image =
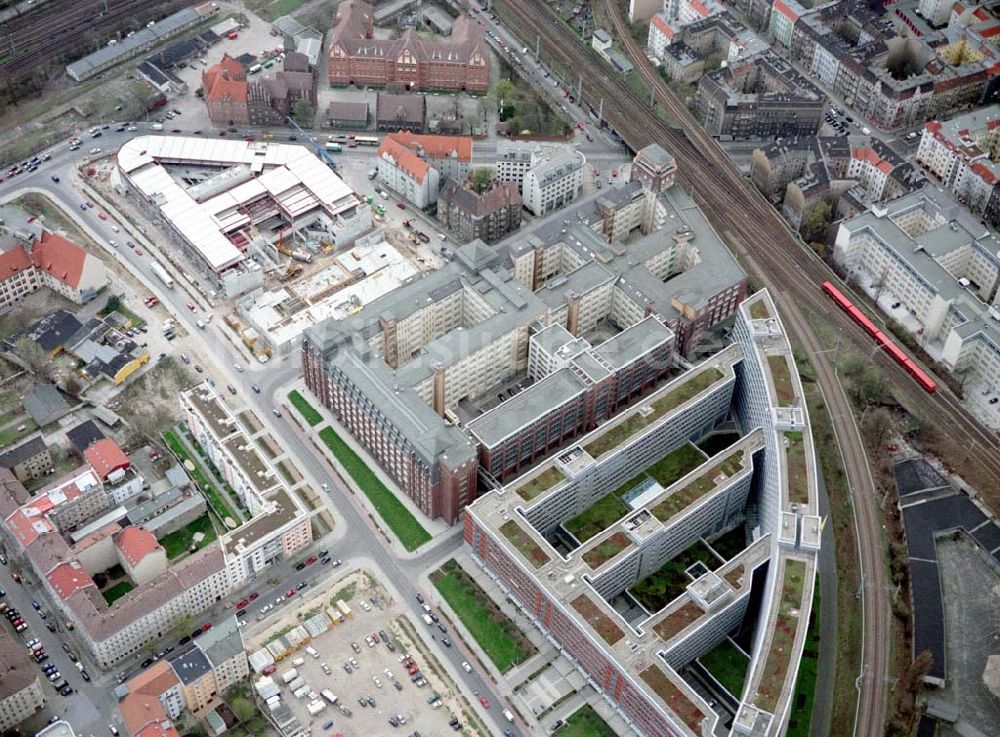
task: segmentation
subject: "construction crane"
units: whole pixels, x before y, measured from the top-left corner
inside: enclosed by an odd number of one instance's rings
[[[286,121],[311,143],[319,157],[325,161],[330,168],[336,170],[337,166],[335,162],[330,155],[326,152],[325,147],[316,140],[312,135],[301,128],[291,116],[286,116]]]

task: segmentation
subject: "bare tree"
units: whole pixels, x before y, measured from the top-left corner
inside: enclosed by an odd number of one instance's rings
[[[37,375],[41,370],[49,361],[49,357],[45,351],[30,337],[25,334],[15,340],[14,349],[15,354],[23,360],[28,366],[31,372]]]
[[[865,425],[869,432],[874,444],[880,448],[885,440],[892,432],[894,428],[894,419],[892,414],[888,409],[880,407],[876,409],[867,416]]]

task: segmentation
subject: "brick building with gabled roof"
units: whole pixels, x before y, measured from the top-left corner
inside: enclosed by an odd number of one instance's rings
[[[417,134],[401,131],[385,135],[378,151],[379,166],[378,170],[379,182],[398,193],[419,208],[426,208],[436,204],[441,183],[447,176],[462,182],[468,177],[472,153],[472,138],[465,136],[446,136]]]
[[[106,271],[101,260],[90,254],[81,246],[60,235],[41,229],[29,232],[28,240],[17,239],[7,250],[0,252],[0,313],[5,312],[20,303],[24,297],[42,287],[47,287],[77,304],[83,304],[94,298],[108,282]]]
[[[399,84],[410,90],[444,89],[483,93],[489,89],[490,69],[489,49],[483,28],[467,15],[461,15],[454,21],[450,38],[440,41],[428,41],[419,37],[413,28],[408,29],[399,37],[392,39],[377,39],[373,37],[374,8],[371,4],[357,0],[348,0],[339,5],[334,26],[328,38],[328,79],[332,86],[381,86]]]
[[[481,195],[472,190],[468,181],[464,185],[448,177],[443,185],[439,194],[437,216],[446,228],[457,234],[459,242],[464,243],[479,239],[487,243],[492,243],[519,228],[521,223],[523,202],[518,186],[513,182],[494,183],[492,187]]]
[[[249,80],[241,63],[224,53],[223,60],[202,72],[202,88],[210,119],[218,124],[280,125],[298,100],[307,100],[315,111],[316,103],[315,78],[311,71],[301,71],[298,55],[286,57],[283,70],[270,77]]]

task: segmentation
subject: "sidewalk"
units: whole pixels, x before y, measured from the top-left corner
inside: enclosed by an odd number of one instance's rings
[[[353,450],[386,487],[415,518],[432,538],[412,552],[407,552],[399,545],[399,550],[393,550],[395,557],[414,558],[424,554],[453,529],[442,520],[428,518],[399,487],[396,483],[355,439],[316,398],[305,386],[303,380],[299,378],[277,390],[277,399],[298,430],[316,449],[327,463],[335,469],[345,488],[350,491],[360,512],[374,517],[378,529],[393,540],[395,545],[398,541],[366,495],[361,490],[319,436],[319,432],[327,427],[331,427],[345,444]],[[324,419],[314,427],[310,426],[288,400],[288,394],[293,390],[298,391]]]
[[[487,674],[501,696],[509,702],[509,707],[520,719],[521,725],[530,732],[538,732],[542,727],[523,706],[515,691],[528,677],[542,668],[557,655],[543,634],[509,599],[496,583],[486,575],[464,549],[443,555],[429,565],[421,575],[421,589],[427,592],[427,601],[444,614],[459,635],[459,641],[473,654],[470,658],[481,671]],[[501,673],[486,655],[482,654],[477,642],[461,620],[439,593],[430,579],[430,575],[451,558],[455,559],[466,573],[479,585],[505,616],[509,618],[537,649],[538,653],[522,663],[513,667],[506,675]]]

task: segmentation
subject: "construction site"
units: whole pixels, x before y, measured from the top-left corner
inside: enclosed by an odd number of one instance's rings
[[[303,329],[329,318],[343,319],[358,311],[366,304],[401,285],[418,273],[417,267],[396,248],[385,240],[383,233],[374,233],[356,241],[348,250],[322,259],[322,263],[310,269],[314,262],[313,253],[305,248],[289,246],[280,241],[275,247],[288,260],[284,270],[277,273],[277,287],[258,289],[236,301],[236,312],[248,327],[239,329],[244,343],[258,355],[270,349],[282,356],[297,348]]]

